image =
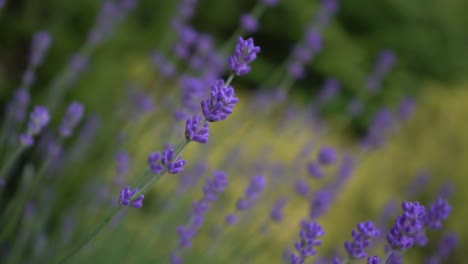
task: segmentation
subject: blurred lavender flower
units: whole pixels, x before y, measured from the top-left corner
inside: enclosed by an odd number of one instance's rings
[[[357,99],[353,99],[348,103],[347,107],[347,111],[351,117],[355,117],[360,115],[361,114],[363,110],[363,106],[362,102]]]
[[[337,97],[341,89],[341,86],[338,80],[334,79],[327,79],[322,86],[319,95],[319,101],[322,105],[327,103]]]
[[[300,255],[291,254],[290,264],[302,264],[307,257],[315,255],[316,253],[315,247],[321,245],[321,241],[317,239],[321,237],[326,233],[323,229],[318,223],[311,221],[307,221],[303,220],[301,223],[301,229],[299,235],[300,241],[295,243],[295,248]]]
[[[6,2],[6,0],[0,0],[0,9],[4,7]]]
[[[312,161],[307,164],[307,168],[309,175],[317,179],[319,179],[323,177],[324,176],[323,172],[320,167],[318,163]]]
[[[279,1],[280,0],[261,0],[264,5],[269,7],[273,7],[277,5],[278,5]]]
[[[60,124],[59,131],[62,137],[67,138],[71,136],[74,129],[80,121],[84,113],[84,106],[78,102],[74,101],[69,106],[63,119],[62,118],[62,123]]]
[[[408,186],[407,190],[406,191],[407,195],[412,197],[416,197],[421,194],[428,184],[430,179],[430,171],[428,170],[422,170],[418,172],[416,176],[413,180]]]
[[[136,194],[139,191],[137,187],[132,191],[128,185],[127,187],[126,187],[120,191],[120,205],[123,206],[130,206],[135,208],[139,208],[143,207],[143,203],[144,195],[142,194],[132,200],[132,196]]]
[[[332,18],[338,9],[338,0],[321,0],[320,3],[321,9],[317,15],[316,21],[315,23],[319,26],[323,27],[327,27],[329,24]]]
[[[447,259],[450,255],[456,248],[458,245],[458,237],[457,233],[449,232],[444,234],[438,244],[437,249],[437,255],[442,259]]]
[[[207,179],[205,184],[203,188],[203,197],[199,200],[193,203],[191,215],[189,224],[185,226],[182,225],[177,227],[177,231],[179,239],[179,247],[184,248],[190,248],[192,244],[192,240],[202,225],[204,220],[204,214],[208,211],[210,207],[210,203],[217,200],[218,195],[223,192],[226,188],[228,184],[228,180],[226,174],[220,171],[213,171],[213,179]],[[183,260],[179,257],[180,261]]]
[[[232,113],[234,105],[238,102],[238,98],[235,97],[234,89],[230,86],[225,86],[224,81],[220,79],[220,80],[215,81],[211,88],[211,94],[210,98],[205,100],[201,102],[201,106],[203,114],[206,120],[210,122],[215,122],[219,121],[224,120]]]
[[[284,216],[283,215],[283,211],[285,206],[287,202],[287,198],[285,197],[281,197],[276,200],[270,212],[270,217],[273,221],[278,223],[282,221]]]
[[[243,30],[250,33],[257,31],[259,27],[259,24],[257,20],[252,14],[248,13],[244,14],[242,14],[240,18],[240,23]]]
[[[309,193],[309,189],[310,189],[308,184],[305,180],[301,179],[297,179],[295,183],[295,190],[297,194],[303,197],[307,197],[308,193]]]
[[[378,236],[379,232],[371,221],[367,221],[358,224],[356,229],[352,231],[353,242],[346,241],[344,246],[348,254],[351,258],[359,259],[363,259],[367,257],[367,254],[363,251],[371,245],[371,238]]]
[[[320,149],[317,159],[318,161],[321,165],[330,165],[336,162],[337,159],[335,150],[333,148],[326,146],[325,146]]]
[[[372,257],[368,257],[367,262],[367,264],[380,264],[381,262],[380,258],[378,256],[374,256]]]
[[[87,68],[89,63],[89,58],[86,56],[82,54],[73,54],[69,59],[68,66],[73,76],[70,78],[74,79],[79,75],[84,72]]]
[[[49,48],[52,42],[52,38],[48,31],[41,31],[34,34],[33,37],[31,45],[30,58],[30,63],[32,67],[36,67],[41,64],[43,63],[44,56],[46,52]]]
[[[446,219],[447,219],[450,214],[452,209],[451,207],[446,200],[442,198],[438,198],[429,208],[426,213],[424,219],[424,223],[426,227],[433,229],[440,229],[442,226],[442,221]]]
[[[24,120],[25,117],[27,112],[27,108],[29,104],[30,100],[30,94],[28,90],[23,88],[22,88],[15,91],[12,101],[8,103],[7,108],[8,115],[13,118],[13,120],[17,122],[18,123]]]
[[[265,176],[257,175],[252,178],[248,186],[245,190],[244,192],[244,196],[239,198],[236,203],[236,209],[240,211],[248,210],[257,200],[260,194],[264,189],[266,186],[266,181],[264,177]]]
[[[375,64],[375,72],[378,77],[383,77],[388,74],[396,62],[396,57],[395,53],[391,50],[382,50],[379,54],[377,60]]]
[[[319,190],[321,191],[317,191],[310,201],[310,219],[314,219],[317,218],[322,215],[327,211],[329,207],[333,197],[331,192],[327,190]]]
[[[30,114],[30,119],[28,125],[27,132],[20,135],[20,142],[22,146],[27,147],[31,146],[34,142],[33,137],[39,134],[42,130],[50,121],[50,117],[48,109],[42,106],[35,106],[33,110]]]
[[[403,121],[408,119],[414,111],[415,105],[415,101],[413,98],[407,97],[406,96],[399,104],[397,110],[397,115],[400,120],[404,120]]]
[[[225,216],[225,222],[229,225],[233,225],[237,223],[238,219],[236,215],[234,214],[229,214]]]
[[[246,74],[252,70],[248,64],[252,62],[256,59],[256,55],[260,52],[260,47],[255,46],[254,42],[252,38],[245,40],[241,37],[239,37],[235,50],[234,54],[229,58],[229,68],[234,74],[238,76]]]
[[[151,61],[152,63],[163,77],[168,78],[172,77],[175,75],[176,71],[175,66],[169,61],[165,57],[162,53],[158,51],[154,51],[152,55],[151,56]]]

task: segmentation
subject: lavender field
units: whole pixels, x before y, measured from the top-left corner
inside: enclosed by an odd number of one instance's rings
[[[464,250],[468,237],[465,180],[468,170],[467,103],[468,37],[462,25],[468,22],[461,11],[468,6],[463,0],[442,1],[298,0],[215,1],[211,0],[140,0],[66,1],[0,0],[0,263],[328,263],[333,264],[464,263],[468,256]]]

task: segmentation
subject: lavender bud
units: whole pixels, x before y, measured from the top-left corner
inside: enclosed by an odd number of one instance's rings
[[[318,156],[318,160],[321,165],[329,165],[335,163],[337,159],[335,150],[333,148],[325,146],[320,149]]]
[[[120,205],[123,206],[130,206],[136,208],[140,208],[144,205],[143,204],[144,195],[140,195],[132,201],[132,196],[138,192],[139,190],[140,189],[136,188],[132,191],[128,185],[127,187],[126,187],[120,191]]]
[[[259,27],[259,24],[256,18],[251,14],[248,13],[246,14],[241,15],[240,19],[240,23],[243,30],[250,33],[257,31]]]
[[[83,116],[84,112],[84,106],[81,104],[77,102],[72,102],[67,109],[66,113],[59,128],[59,131],[62,137],[67,138],[71,136],[74,128],[75,128],[80,121]]]
[[[241,37],[239,37],[235,50],[234,54],[229,58],[229,67],[232,72],[238,76],[243,75],[248,73],[252,69],[247,65],[256,59],[256,55],[260,52],[260,47],[255,46],[252,38],[245,40]]]
[[[188,118],[186,121],[185,132],[185,136],[186,140],[191,141],[195,141],[203,144],[208,142],[209,134],[209,124],[210,123],[206,122],[200,128],[200,124],[202,120],[201,116],[196,115],[191,118]]]
[[[201,106],[203,114],[206,120],[210,122],[215,122],[219,121],[224,120],[232,113],[234,105],[238,102],[238,98],[235,97],[234,89],[230,86],[225,86],[224,81],[220,79],[220,80],[215,81],[211,88],[211,94],[210,98],[205,100],[201,102]]]
[[[52,39],[50,35],[47,31],[41,31],[34,34],[31,45],[30,58],[30,64],[35,67],[36,67],[41,64],[42,64],[44,57],[45,53],[48,49],[49,48],[52,41]]]

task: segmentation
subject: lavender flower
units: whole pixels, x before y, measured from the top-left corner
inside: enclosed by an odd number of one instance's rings
[[[46,51],[48,50],[52,41],[52,39],[50,35],[47,31],[41,31],[34,34],[31,45],[30,58],[30,63],[33,67],[37,67],[38,65],[42,64]]]
[[[236,215],[234,214],[228,214],[225,218],[225,222],[229,225],[233,225],[237,223],[238,219]]]
[[[196,115],[191,118],[186,119],[185,136],[186,140],[191,141],[195,141],[203,144],[208,142],[209,132],[209,123],[205,122],[200,128],[200,124],[202,120],[201,116]]]
[[[34,136],[39,134],[45,126],[49,123],[50,119],[50,115],[49,114],[48,109],[42,106],[35,106],[33,110],[30,114],[30,119],[28,123],[28,128],[26,133],[20,135],[20,141],[21,145],[27,147],[31,146],[34,142],[33,138]]]
[[[438,198],[437,201],[432,204],[426,214],[424,218],[424,223],[426,227],[433,229],[440,229],[442,226],[442,221],[446,219],[447,219],[450,214],[452,209],[451,207],[446,200],[442,198]]]
[[[309,173],[309,175],[317,179],[319,179],[323,177],[323,172],[320,167],[316,162],[309,162],[307,165],[307,169]]]
[[[203,188],[203,197],[198,201],[193,203],[192,211],[189,224],[185,226],[181,226],[177,227],[177,231],[179,238],[179,246],[183,248],[188,248],[192,245],[191,241],[201,227],[203,223],[204,219],[204,214],[208,211],[210,207],[210,203],[217,200],[218,193],[223,193],[228,184],[227,177],[225,173],[218,171],[214,171],[212,180],[208,178]]]
[[[371,238],[378,236],[379,232],[371,221],[367,221],[358,224],[356,229],[352,231],[353,242],[346,241],[344,246],[348,254],[351,258],[362,259],[366,258],[367,254],[363,250],[370,246],[371,242]]]
[[[421,205],[417,202],[403,202],[402,204],[403,214],[397,217],[395,224],[387,235],[387,241],[392,248],[398,250],[404,250],[409,248],[413,246],[414,242],[414,235],[422,229],[424,224],[423,220],[425,215],[425,207]]]
[[[257,19],[251,14],[247,13],[240,16],[240,23],[243,30],[250,33],[257,31],[259,27],[259,25]]]
[[[167,172],[173,174],[177,174],[182,172],[186,163],[186,160],[180,160],[180,157],[175,157],[174,149],[170,147],[166,147],[162,154],[155,152],[151,153],[148,157],[148,164],[151,170],[155,174],[162,173],[163,169],[167,169]]]
[[[16,90],[16,91],[11,102],[7,105],[7,110],[8,114],[12,117],[14,121],[19,122],[23,121],[26,115],[28,104],[29,106],[30,98],[30,94],[28,90],[24,88],[23,88]]]
[[[321,190],[316,192],[314,196],[310,201],[310,219],[314,219],[324,214],[328,209],[332,200],[332,194],[330,191],[326,190]]]
[[[239,37],[235,50],[234,54],[229,58],[229,68],[234,74],[238,76],[246,74],[252,70],[248,64],[255,60],[257,55],[260,51],[260,47],[255,46],[252,38],[245,40],[241,37]]]
[[[283,219],[283,211],[285,206],[287,202],[287,198],[283,197],[277,199],[274,204],[270,212],[270,217],[273,221],[278,223],[282,221]]]
[[[303,197],[306,197],[308,194],[310,189],[308,184],[305,180],[301,179],[297,179],[295,185],[295,189],[296,193]]]
[[[0,0],[0,9],[4,7],[6,2],[6,0]]]
[[[84,113],[84,106],[81,104],[77,102],[72,102],[67,109],[66,113],[59,128],[59,131],[62,137],[67,138],[71,136],[73,130],[80,121]]]
[[[140,189],[136,188],[132,191],[128,185],[127,187],[126,187],[120,191],[120,205],[123,206],[130,206],[136,208],[141,208],[143,207],[143,203],[144,195],[142,194],[132,200],[133,195],[135,195],[139,190]]]
[[[162,76],[166,78],[169,78],[174,76],[176,72],[175,66],[169,61],[168,61],[162,53],[158,51],[154,51],[151,57],[151,61],[152,63],[157,69]]]
[[[372,257],[368,257],[367,262],[367,264],[380,264],[381,262],[380,258],[378,256],[374,256]]]
[[[211,88],[211,94],[210,98],[205,100],[201,102],[201,106],[203,114],[206,120],[210,122],[215,122],[219,121],[224,120],[232,113],[234,105],[238,102],[238,98],[235,97],[234,89],[230,86],[225,86],[224,81],[220,79],[220,80],[215,81]]]
[[[316,253],[315,247],[321,245],[321,241],[317,239],[321,237],[326,233],[323,229],[318,223],[311,221],[305,221],[305,220],[301,222],[301,229],[299,235],[300,241],[295,243],[295,248],[300,255],[291,254],[291,264],[296,264],[303,263],[306,257],[315,255]]]
[[[335,163],[337,159],[335,151],[333,148],[325,146],[320,149],[319,153],[317,158],[319,163],[322,165],[329,165]]]

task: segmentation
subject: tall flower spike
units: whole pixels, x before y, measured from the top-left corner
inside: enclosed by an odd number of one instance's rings
[[[234,54],[230,57],[228,62],[230,70],[236,75],[238,76],[246,74],[252,70],[248,64],[255,60],[257,55],[260,51],[260,47],[254,45],[254,42],[252,38],[245,40],[241,37],[239,37],[235,50]]]
[[[234,89],[230,86],[225,86],[224,81],[220,79],[215,81],[211,88],[211,93],[210,98],[205,100],[201,102],[201,106],[203,114],[206,120],[210,122],[215,122],[219,121],[224,120],[232,113],[234,105],[238,102],[238,98],[235,97]]]
[[[77,102],[72,102],[67,109],[66,113],[59,128],[59,131],[61,135],[65,138],[71,137],[73,129],[77,126],[77,125],[80,121],[84,113],[84,106],[81,104]]]
[[[200,116],[196,115],[191,118],[188,118],[186,121],[185,132],[185,136],[186,140],[193,141],[195,141],[203,144],[208,142],[209,134],[209,123],[205,122],[200,128],[200,123],[202,122],[202,118]]]
[[[143,203],[144,195],[140,195],[136,198],[133,200],[131,200],[132,196],[138,192],[139,190],[140,189],[136,188],[132,191],[128,185],[127,187],[126,187],[120,191],[120,205],[123,206],[130,206],[135,208],[139,208],[143,207]]]

